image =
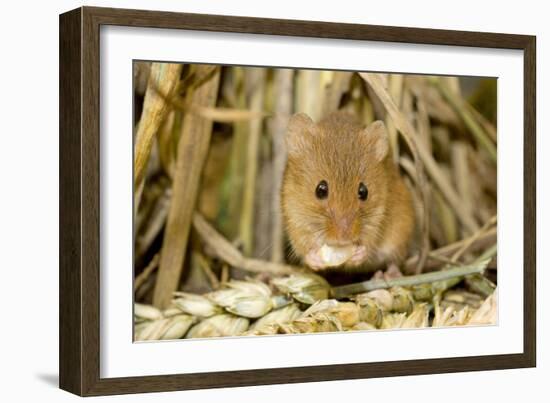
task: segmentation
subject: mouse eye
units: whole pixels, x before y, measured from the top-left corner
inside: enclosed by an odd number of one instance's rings
[[[364,201],[367,199],[368,195],[368,190],[365,184],[361,182],[359,185],[358,192],[358,196],[360,200]]]
[[[317,185],[315,193],[317,198],[320,199],[325,199],[328,195],[328,185],[326,181],[324,180],[323,180]]]

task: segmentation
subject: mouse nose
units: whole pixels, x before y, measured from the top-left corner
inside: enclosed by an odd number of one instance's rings
[[[355,214],[347,214],[334,218],[333,236],[327,239],[327,245],[332,246],[340,247],[347,246],[353,244],[354,234]]]

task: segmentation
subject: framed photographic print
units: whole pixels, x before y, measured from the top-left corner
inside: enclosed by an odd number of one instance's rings
[[[535,281],[535,36],[83,7],[60,15],[60,387],[81,396],[530,367],[536,362]]]

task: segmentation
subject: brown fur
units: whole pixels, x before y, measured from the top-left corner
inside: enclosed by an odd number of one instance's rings
[[[304,114],[294,115],[290,120],[286,136],[288,156],[282,187],[282,209],[287,232],[294,252],[298,257],[303,257],[309,252],[318,248],[324,243],[339,245],[350,243],[367,247],[367,256],[355,265],[376,268],[385,263],[401,261],[405,256],[414,226],[414,212],[410,193],[391,158],[386,131],[382,122],[375,122],[365,129],[349,114],[338,112],[330,115],[316,124]],[[315,194],[316,185],[323,180],[327,181],[329,190],[327,199],[319,200]],[[357,192],[361,181],[368,187],[368,198],[364,201],[360,200]]]

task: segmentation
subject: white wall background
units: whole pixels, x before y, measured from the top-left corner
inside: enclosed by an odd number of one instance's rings
[[[76,401],[75,397],[57,389],[58,343],[58,13],[83,5],[78,0],[50,2],[17,0],[4,3],[2,7],[0,81],[0,337],[0,395],[3,401],[13,402],[33,399],[42,402]],[[365,2],[342,0],[336,2],[260,1],[231,0],[222,2],[211,0],[122,0],[118,1],[90,1],[89,5],[312,20],[531,34],[537,35],[538,105],[538,175],[550,171],[550,159],[544,157],[550,150],[550,139],[543,134],[550,132],[550,117],[545,113],[550,107],[549,77],[544,73],[550,71],[550,32],[544,2],[527,0],[506,4],[501,1],[486,2],[466,0],[443,5],[440,1],[411,1]],[[376,401],[421,400],[426,402],[511,401],[528,398],[530,402],[548,401],[547,383],[550,372],[550,314],[550,276],[543,268],[550,264],[550,250],[543,247],[549,238],[550,214],[542,207],[550,204],[550,193],[539,179],[538,184],[538,368],[530,369],[272,386],[110,397],[101,401],[145,401],[266,402],[298,401],[333,402],[341,400]]]

